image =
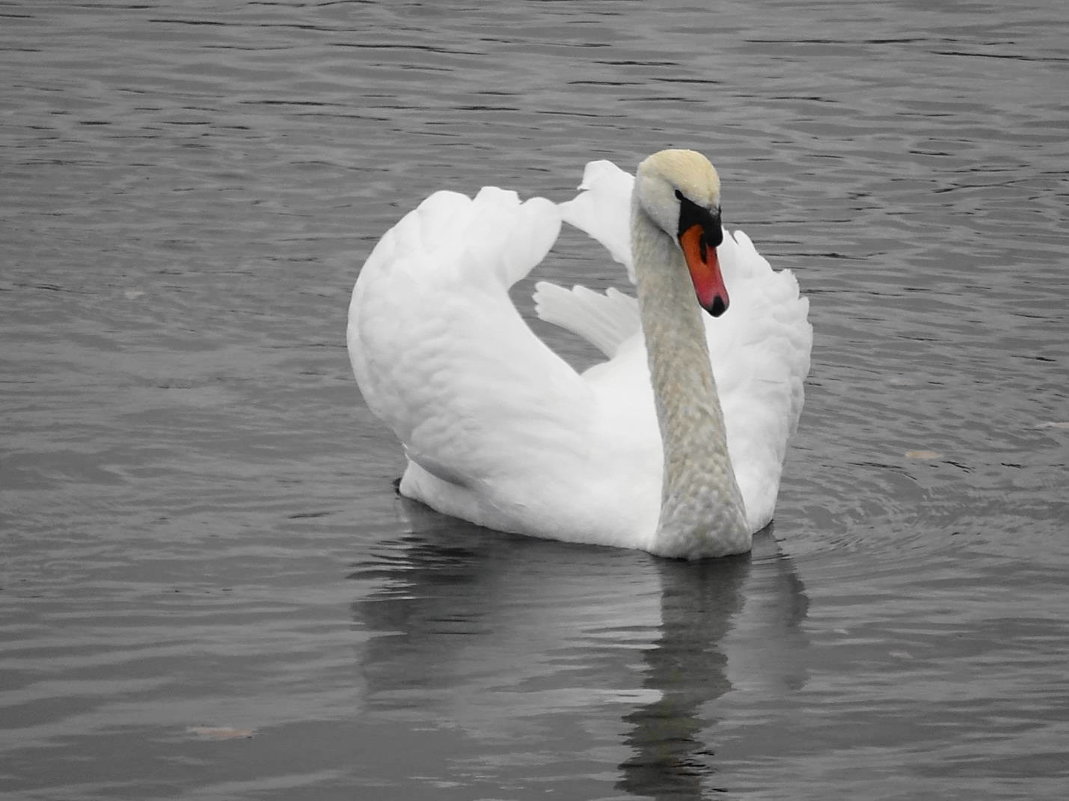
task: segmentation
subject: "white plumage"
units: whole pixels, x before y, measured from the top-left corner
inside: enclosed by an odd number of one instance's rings
[[[391,428],[403,444],[408,461],[400,491],[445,513],[495,529],[569,541],[639,548],[667,556],[709,556],[749,549],[749,536],[772,519],[786,445],[800,414],[812,340],[807,303],[790,271],[773,272],[743,233],[726,234],[717,251],[731,307],[719,318],[701,314],[727,436],[729,483],[732,466],[745,509],[746,537],[719,542],[664,536],[662,511],[665,452],[659,427],[638,301],[616,289],[603,293],[539,283],[535,297],[538,316],[587,338],[608,357],[580,375],[533,334],[508,297],[509,287],[536,267],[556,241],[562,218],[600,241],[635,279],[631,242],[633,177],[605,161],[588,164],[580,196],[560,206],[539,197],[521,203],[515,193],[488,186],[472,198],[453,192],[436,192],[387,232],[366,261],[354,288],[349,314],[348,342],[354,373],[369,408]],[[672,180],[680,167],[657,155],[643,163],[658,167],[657,180]],[[662,228],[645,238],[668,241]],[[666,385],[657,391],[670,396],[677,388]]]

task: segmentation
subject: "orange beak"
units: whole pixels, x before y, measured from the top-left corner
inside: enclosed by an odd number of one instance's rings
[[[682,231],[678,237],[695,289],[700,305],[714,317],[718,317],[728,309],[729,299],[720,268],[715,247],[708,244],[705,238],[703,226],[699,224],[694,224]]]

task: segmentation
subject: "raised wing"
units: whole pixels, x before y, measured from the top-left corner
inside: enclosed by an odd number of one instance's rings
[[[404,444],[409,459],[440,480],[463,487],[516,480],[516,473],[549,453],[564,461],[583,453],[583,415],[588,413],[587,391],[577,373],[531,332],[508,297],[508,288],[541,261],[559,233],[560,217],[555,204],[538,197],[521,203],[515,193],[486,187],[474,199],[454,192],[437,192],[406,216],[382,238],[366,262],[355,286],[349,312],[348,343],[354,374],[370,410],[390,426]]]

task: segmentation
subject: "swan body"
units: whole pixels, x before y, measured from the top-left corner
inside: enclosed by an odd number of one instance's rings
[[[642,162],[636,179],[608,162],[590,163],[576,199],[559,205],[539,197],[522,202],[515,193],[487,186],[472,198],[448,190],[434,193],[384,235],[367,259],[355,285],[349,311],[348,344],[353,370],[367,405],[401,440],[408,461],[399,490],[443,513],[499,530],[568,541],[637,548],[668,557],[698,558],[747,552],[754,533],[772,520],[786,446],[800,414],[812,340],[807,303],[790,271],[774,272],[741,231],[712,240],[719,227],[719,179],[709,162],[693,151],[663,151]],[[510,287],[540,263],[556,240],[563,220],[580,228],[604,245],[637,285],[637,299],[612,288],[604,293],[540,283],[536,287],[536,314],[587,339],[604,353],[607,359],[579,374],[532,332],[507,295]]]

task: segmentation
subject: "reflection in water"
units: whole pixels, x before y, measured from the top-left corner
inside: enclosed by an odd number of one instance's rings
[[[643,685],[660,693],[660,699],[628,714],[624,719],[634,727],[626,739],[636,753],[620,766],[623,774],[619,787],[637,795],[647,795],[656,798],[702,798],[702,779],[713,771],[712,749],[702,742],[701,732],[709,724],[702,716],[702,706],[730,689],[726,673],[727,656],[719,645],[743,603],[742,590],[751,567],[749,556],[691,564],[670,562],[658,564],[663,590],[661,603],[662,625],[654,648],[646,652],[647,673]]]
[[[362,627],[377,633],[361,652],[366,711],[379,719],[410,724],[444,754],[440,780],[472,781],[468,763],[473,748],[480,754],[477,781],[486,781],[487,766],[512,774],[521,763],[524,771],[594,772],[606,749],[627,748],[620,753],[618,791],[652,798],[702,798],[716,769],[710,703],[738,687],[782,687],[805,683],[796,661],[807,602],[802,585],[767,533],[756,541],[754,555],[699,563],[661,561],[635,551],[584,547],[498,534],[452,520],[400,499],[408,534],[358,566],[352,578],[376,583],[376,588],[353,603],[354,617]],[[544,743],[548,732],[556,750],[531,753],[531,741]],[[791,649],[793,659],[778,659],[783,648]]]
[[[593,703],[589,687],[632,693],[635,679],[632,662],[638,648],[645,645],[658,622],[655,601],[660,589],[648,555],[626,550],[576,546],[497,533],[439,515],[418,504],[398,499],[408,533],[403,539],[386,543],[352,575],[355,579],[374,580],[378,587],[354,604],[354,615],[364,627],[379,634],[366,644],[362,667],[368,683],[367,705],[392,717],[403,716],[406,709],[420,705],[428,718],[463,728],[474,737],[506,737],[522,728],[525,720],[549,713],[569,713]]]
[[[805,640],[799,629],[809,602],[791,561],[780,554],[769,528],[755,538],[753,555],[698,563],[658,562],[662,587],[660,635],[654,647],[646,652],[644,686],[660,693],[659,699],[626,715],[633,728],[626,738],[635,753],[621,765],[623,776],[618,787],[634,794],[659,799],[702,799],[704,785],[715,771],[715,744],[702,738],[713,722],[706,706],[734,688],[732,676],[740,676],[742,685],[758,681],[768,690],[773,686],[797,688],[804,684],[804,668],[797,659]]]

